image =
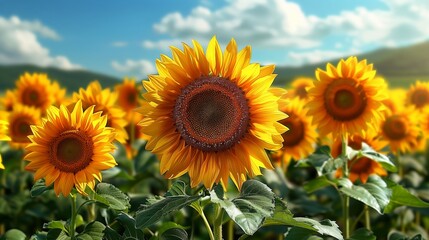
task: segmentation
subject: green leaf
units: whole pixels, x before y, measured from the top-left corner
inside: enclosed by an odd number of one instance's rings
[[[38,232],[40,231],[37,232],[30,237],[30,240],[46,240],[47,238],[47,232]]]
[[[63,221],[50,221],[52,222],[45,223],[43,226],[43,228],[54,229],[60,229],[67,232],[67,231],[65,227],[65,222]]]
[[[39,180],[35,182],[30,191],[31,197],[35,197],[40,195],[44,193],[46,191],[52,188],[53,187],[47,187],[44,179],[39,179]]]
[[[327,175],[322,175],[308,182],[304,185],[304,190],[309,193],[311,193],[317,190],[324,188],[328,186],[334,186],[336,185],[335,182],[329,180],[326,176]]]
[[[301,160],[297,162],[296,166],[300,167],[309,165],[314,167],[317,171],[319,176],[324,174],[328,172],[331,172],[338,167],[342,166],[341,164],[342,160],[340,159],[335,159],[331,156],[331,152],[329,147],[327,146],[321,146],[316,149],[316,151],[305,159],[301,159]]]
[[[60,229],[56,229],[58,228],[54,229],[50,229],[48,232],[47,236],[47,240],[69,240],[71,239],[65,232]]]
[[[297,240],[295,239],[304,240],[322,240],[322,238],[315,236],[315,232],[304,228],[294,227],[292,227],[286,234],[285,238],[283,239],[288,240]]]
[[[376,236],[373,233],[373,232],[365,228],[361,228],[356,230],[355,230],[351,236],[348,240],[376,240]]]
[[[348,196],[360,201],[376,210],[377,212],[381,213],[381,208],[374,196],[366,189],[360,186],[353,185],[353,183],[347,178],[342,178],[338,180],[338,182],[341,187],[340,191]]]
[[[166,196],[172,196],[189,195],[186,193],[187,187],[186,183],[180,180],[176,180],[178,181],[175,181],[165,195]]]
[[[98,183],[96,191],[95,200],[104,204],[107,204],[111,208],[115,210],[122,210],[122,211],[126,210],[131,206],[129,202],[129,197],[126,195],[112,184],[104,183]]]
[[[77,239],[86,240],[102,240],[103,238],[104,233],[103,233],[105,229],[105,225],[100,222],[96,221],[90,223],[85,226],[84,231],[76,236]]]
[[[26,238],[26,234],[21,231],[17,229],[9,229],[2,237],[2,239],[9,240],[25,240]]]
[[[113,229],[111,227],[107,226],[106,227],[104,231],[104,237],[108,240],[114,240],[121,239],[121,235]],[[142,239],[144,239],[143,237]]]
[[[137,228],[141,229],[149,226],[155,223],[165,216],[186,206],[199,199],[201,196],[191,196],[184,195],[180,196],[168,196],[150,204],[144,207],[144,209],[137,211],[135,221],[136,219],[136,224]]]
[[[388,189],[391,189],[392,193],[389,204],[387,206],[384,210],[384,213],[389,213],[393,211],[396,207],[403,206],[417,207],[421,208],[425,208],[429,207],[429,203],[422,200],[416,196],[412,194],[406,189],[400,185],[397,184],[392,181],[388,180],[386,180]]]
[[[362,145],[362,149],[359,153],[361,156],[366,157],[374,161],[378,162],[387,170],[391,172],[395,172],[398,170],[397,169],[394,163],[385,155],[381,154],[377,152],[373,149],[367,144],[363,142]]]
[[[186,240],[188,239],[188,235],[186,231],[184,229],[180,228],[171,228],[167,230],[160,234],[159,239],[162,240]]]
[[[125,229],[123,236],[126,239],[130,238],[131,239],[144,239],[144,234],[141,230],[136,228],[135,219],[128,215],[124,213],[120,213],[116,219],[120,222]]]
[[[389,234],[389,240],[424,240],[424,239],[421,234],[418,234],[414,236],[411,238],[408,237],[402,233],[398,232],[395,231],[395,232]]]
[[[319,222],[310,218],[296,217],[295,220],[299,222],[306,223],[312,226],[319,234],[331,236],[337,239],[342,240],[343,238],[341,231],[339,230],[339,226],[333,221],[326,219]]]
[[[244,232],[249,235],[253,235],[258,230],[265,218],[271,216],[275,207],[274,202],[274,195],[270,188],[264,184],[256,180],[249,180],[244,182],[241,191],[240,196],[231,200],[224,199],[219,192],[211,191],[210,193],[212,202],[220,205],[227,213],[232,220],[239,225]]]

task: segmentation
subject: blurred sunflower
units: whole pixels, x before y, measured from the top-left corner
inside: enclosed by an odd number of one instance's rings
[[[367,65],[366,60],[358,62],[357,57],[351,57],[346,60],[341,60],[336,67],[328,62],[326,71],[319,69],[316,70],[316,75],[317,81],[314,82],[314,86],[308,90],[311,99],[307,106],[309,107],[309,114],[313,116],[313,123],[317,125],[319,130],[322,135],[334,133],[334,137],[338,137],[347,133],[350,135],[358,134],[364,136],[367,131],[378,131],[373,126],[378,126],[383,118],[383,111],[385,108],[382,102],[387,97],[386,94],[385,84],[382,78],[374,78],[376,72],[373,68],[372,64]]]
[[[54,95],[54,90],[52,87],[51,82],[48,78],[46,74],[39,73],[30,74],[26,72],[23,76],[22,74],[19,79],[16,83],[16,98],[17,102],[27,106],[31,106],[37,108],[41,110],[42,114],[44,114],[47,108],[53,104],[55,100]]]
[[[134,79],[132,79],[124,78],[123,83],[121,84],[116,85],[115,89],[118,95],[118,105],[126,112],[130,112],[137,108],[141,102],[140,95],[142,89],[142,85],[136,85],[136,83]]]
[[[66,90],[65,88],[61,88],[60,84],[56,81],[53,81],[52,84],[52,90],[54,94],[54,101],[55,105],[59,106],[64,103],[66,96]]]
[[[405,107],[406,92],[407,91],[401,88],[397,88],[395,89],[388,89],[388,95],[389,97],[384,100],[383,101],[384,106],[385,105],[387,109],[387,113],[386,114],[390,115],[394,113],[398,112]]]
[[[136,141],[144,139],[144,140],[148,140],[148,137],[143,134],[142,129],[142,128],[138,123],[143,119],[141,114],[137,112],[133,112],[126,115],[127,126],[126,124],[125,129],[126,130],[129,137],[126,141],[124,145],[125,146],[126,154],[128,159],[133,159],[136,153],[136,149],[134,149],[133,143]]]
[[[14,103],[15,105],[16,103],[16,91],[8,90],[7,90],[3,98],[1,99],[2,103],[2,109],[9,112],[10,111],[12,111]]]
[[[4,120],[0,119],[0,141],[10,141],[10,137],[8,135],[8,122]],[[0,169],[4,169],[5,168],[2,162],[2,157],[0,152]],[[7,114],[5,113],[0,112],[1,115]]]
[[[403,108],[402,110],[391,115],[386,116],[385,120],[381,124],[381,134],[384,140],[388,141],[391,151],[395,153],[406,152],[411,150],[415,150],[414,148],[420,146],[418,139],[422,134],[421,129],[419,125],[419,114],[414,107]]]
[[[145,147],[157,154],[160,159],[160,171],[168,178],[176,178],[188,172],[192,188],[202,182],[207,189],[220,182],[225,189],[230,177],[239,190],[247,175],[251,177],[261,174],[260,167],[272,169],[272,165],[264,149],[277,150],[282,147],[282,133],[287,129],[277,122],[287,116],[278,109],[278,97],[268,90],[275,78],[273,65],[261,66],[256,63],[250,63],[251,50],[250,45],[238,52],[235,40],[230,41],[223,54],[217,41],[214,36],[209,43],[205,54],[200,44],[193,40],[193,48],[183,43],[184,51],[172,46],[173,59],[163,55],[155,62],[160,75],[149,75],[149,81],[142,82],[147,92],[143,95],[145,100],[139,110],[143,115],[143,119],[140,123],[143,133],[151,137]]]
[[[422,110],[424,107],[429,106],[429,82],[422,82],[418,81],[414,84],[413,84],[407,92],[406,99],[406,104],[414,106],[417,110]]]
[[[313,86],[314,79],[306,77],[300,77],[295,79],[294,79],[291,84],[292,89],[289,92],[288,90],[288,95],[292,98],[298,97],[299,98],[303,100],[309,100],[308,91],[309,88]]]
[[[310,154],[314,152],[318,135],[315,127],[311,122],[311,117],[307,115],[307,109],[304,107],[305,101],[298,98],[294,98],[287,104],[280,106],[280,110],[289,116],[289,117],[280,121],[280,123],[287,127],[289,130],[282,134],[284,140],[283,144],[283,148],[279,150],[280,154],[277,152],[273,154],[275,161],[277,156],[281,162],[282,160],[287,166],[291,159],[299,160],[306,157]]]
[[[81,99],[82,103],[83,109],[86,109],[91,106],[95,104],[95,112],[101,111],[103,116],[106,115],[107,117],[107,127],[113,127],[116,132],[116,138],[120,143],[124,143],[128,137],[126,130],[124,128],[127,123],[125,119],[125,112],[116,105],[117,98],[117,94],[113,92],[107,88],[103,89],[98,81],[93,81],[88,85],[86,89],[80,88],[79,93],[74,93],[73,96],[74,103]],[[69,110],[73,108],[73,104],[69,106]]]
[[[39,124],[41,120],[41,113],[40,109],[34,107],[26,106],[21,104],[17,104],[13,106],[13,110],[9,113],[8,117],[9,127],[9,135],[11,139],[10,146],[17,148],[23,148],[30,143],[28,136],[33,134],[30,127],[32,125]]]
[[[85,110],[82,109],[82,102],[78,101],[71,112],[63,105],[59,108],[52,106],[48,109],[47,116],[43,121],[41,125],[31,126],[33,133],[30,137],[31,143],[26,148],[27,153],[24,159],[30,162],[25,169],[36,173],[34,176],[35,180],[45,178],[47,187],[54,182],[54,191],[58,196],[61,192],[66,198],[69,194],[74,186],[80,194],[85,195],[85,189],[87,186],[93,189],[95,185],[95,180],[102,181],[102,176],[100,171],[108,169],[118,164],[110,153],[115,149],[113,143],[115,136],[114,130],[110,127],[106,127],[107,120],[107,116],[102,116],[100,112],[94,113],[94,106],[89,107]]]
[[[381,164],[366,157],[356,157],[348,161],[349,173],[349,179],[354,183],[358,178],[363,183],[367,182],[368,178],[371,174],[375,174],[381,176],[387,176],[387,171],[383,168]],[[387,144],[387,142],[378,139],[375,135],[371,135],[367,134],[365,138],[360,137],[362,136],[355,135],[348,138],[348,146],[355,150],[362,150],[362,143],[366,143],[368,145],[376,151],[382,150]],[[341,139],[337,139],[331,147],[331,154],[334,158],[338,157],[341,153],[342,149],[342,143]],[[336,177],[338,178],[343,176],[343,172],[341,168],[336,171]]]

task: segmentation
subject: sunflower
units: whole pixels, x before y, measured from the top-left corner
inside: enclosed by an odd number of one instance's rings
[[[422,131],[419,125],[419,112],[413,107],[409,107],[403,109],[400,111],[387,116],[381,124],[381,134],[384,140],[388,141],[391,151],[396,153],[401,152],[406,152],[412,150],[414,150],[420,146],[419,139],[422,135]]]
[[[32,134],[31,125],[39,124],[41,119],[41,113],[39,109],[32,107],[19,104],[16,104],[13,108],[12,112],[10,112],[8,117],[9,127],[9,135],[11,138],[10,146],[17,148],[22,148],[26,146],[30,143],[28,136]]]
[[[7,90],[4,97],[0,100],[2,100],[2,109],[9,112],[10,111],[12,111],[13,107],[13,106],[16,102],[16,91],[8,90]]]
[[[42,113],[45,113],[46,109],[53,104],[55,100],[54,95],[54,91],[52,88],[51,82],[48,78],[46,74],[41,74],[35,73],[31,75],[28,73],[23,74],[25,75],[21,75],[19,79],[16,83],[17,90],[16,91],[16,98],[17,102],[27,106],[35,107],[41,109]]]
[[[294,79],[291,84],[292,88],[288,93],[289,94],[291,98],[297,97],[304,100],[308,100],[309,98],[308,93],[308,89],[313,86],[314,79],[307,77],[299,77],[295,79]]]
[[[4,120],[0,119],[0,141],[9,141],[10,139],[10,137],[8,135],[8,122]],[[5,168],[2,162],[1,152],[0,155],[0,169],[4,169]],[[0,112],[1,115],[3,115],[6,113],[2,113]]]
[[[55,99],[54,103],[58,106],[65,103],[66,95],[66,90],[65,88],[61,88],[60,84],[56,81],[53,81],[52,84],[52,90],[54,94],[54,99]]]
[[[116,134],[116,138],[120,143],[124,143],[128,137],[126,130],[124,128],[127,123],[125,119],[125,112],[116,106],[117,94],[113,92],[107,88],[103,89],[98,81],[93,81],[88,85],[86,89],[80,88],[79,93],[74,93],[73,98],[74,102],[81,100],[83,108],[86,109],[91,106],[95,105],[95,112],[101,111],[103,115],[107,115],[107,126],[115,128]],[[68,106],[70,110],[73,106],[73,104]]]
[[[424,107],[429,106],[429,82],[423,82],[417,81],[414,85],[413,84],[407,92],[406,99],[406,104],[414,106],[417,110],[422,110]]]
[[[341,60],[336,67],[328,62],[326,71],[319,69],[316,70],[316,75],[317,81],[314,82],[314,86],[308,90],[311,99],[308,104],[309,110],[309,114],[313,116],[313,123],[317,125],[320,132],[323,136],[329,133],[335,133],[334,138],[346,133],[352,135],[356,134],[363,135],[369,131],[376,131],[373,126],[378,126],[384,116],[383,111],[385,108],[382,102],[387,96],[384,88],[386,85],[381,78],[374,78],[375,74],[372,63],[368,66],[366,60],[358,62],[357,57],[351,57],[346,60]]]
[[[356,157],[348,161],[349,171],[349,179],[354,183],[358,178],[363,183],[367,183],[368,177],[372,174],[376,174],[380,176],[386,176],[387,174],[386,170],[382,166],[381,164],[366,157]],[[351,136],[348,137],[348,146],[355,150],[362,150],[362,143],[366,143],[368,145],[376,151],[382,150],[388,143],[380,140],[373,135],[367,134],[365,138],[357,135]],[[341,153],[342,149],[342,143],[341,139],[337,139],[331,147],[331,153],[334,158],[338,157]],[[343,173],[341,168],[336,171],[336,177],[342,177]]]
[[[273,168],[264,149],[277,150],[283,147],[281,133],[287,130],[284,126],[277,122],[287,116],[278,109],[278,98],[268,89],[276,77],[273,64],[262,67],[256,63],[250,63],[251,48],[248,46],[238,52],[235,40],[231,39],[223,54],[217,41],[214,36],[208,44],[206,55],[198,41],[193,41],[193,48],[183,43],[184,51],[172,46],[173,59],[163,55],[155,62],[160,75],[152,75],[143,84],[148,93],[143,94],[145,101],[139,111],[143,114],[143,119],[140,123],[143,133],[150,137],[146,147],[160,157],[160,171],[168,178],[176,178],[188,172],[192,188],[202,182],[206,188],[211,188],[214,183],[220,183],[226,188],[229,176],[239,189],[248,175],[252,177],[261,174],[260,167]]]
[[[148,140],[147,136],[143,134],[142,129],[142,128],[138,123],[143,119],[141,114],[137,112],[132,112],[128,114],[127,114],[125,118],[127,120],[127,124],[125,128],[129,137],[125,143],[124,146],[125,146],[126,154],[128,159],[133,159],[136,153],[136,148],[135,150],[133,144],[135,141],[142,140]]]
[[[112,143],[115,137],[114,129],[106,127],[107,120],[107,116],[102,116],[101,112],[94,113],[94,106],[89,107],[85,110],[82,109],[82,102],[78,101],[71,112],[62,104],[59,109],[53,106],[48,109],[47,116],[40,125],[31,126],[33,133],[30,137],[31,143],[26,148],[27,153],[24,159],[30,162],[25,169],[36,173],[34,176],[35,180],[45,178],[47,187],[54,182],[54,190],[57,196],[61,193],[65,196],[69,195],[74,186],[80,194],[85,195],[85,189],[87,186],[93,189],[95,185],[95,180],[102,181],[102,176],[100,171],[108,169],[116,165],[116,161],[111,154],[115,147]]]
[[[405,106],[406,100],[405,102],[406,96],[406,90],[405,90],[401,88],[398,88],[394,89],[388,89],[388,95],[389,97],[382,102],[386,106],[387,110],[386,114],[389,115],[401,111]]]
[[[289,116],[289,117],[280,121],[280,123],[287,127],[289,130],[282,134],[283,140],[284,138],[283,147],[280,151],[281,152],[280,156],[286,165],[290,162],[291,158],[299,160],[305,157],[314,152],[316,144],[317,138],[317,133],[314,125],[311,124],[311,117],[307,115],[307,109],[304,107],[305,101],[298,98],[294,98],[287,104],[280,106],[280,110]],[[278,157],[278,152],[273,155]]]
[[[137,86],[135,80],[133,79],[124,78],[123,83],[116,86],[115,89],[118,95],[118,104],[121,108],[127,112],[130,112],[137,108],[139,104],[140,101],[141,103],[140,95],[141,89],[142,91],[142,86],[140,85]]]

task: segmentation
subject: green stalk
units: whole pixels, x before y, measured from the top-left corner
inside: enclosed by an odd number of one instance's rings
[[[345,238],[348,239],[350,236],[350,220],[349,215],[350,215],[349,211],[350,205],[350,197],[347,195],[345,195],[343,209],[345,225],[345,231],[344,229],[345,234]],[[346,158],[347,143],[347,138],[346,134],[342,134],[342,147],[341,156],[342,158]],[[348,159],[346,159],[343,169],[345,179],[349,177]]]
[[[367,229],[371,231],[371,225],[370,220],[369,209],[367,205],[364,205],[365,219],[365,225]]]
[[[76,195],[72,194],[70,194],[71,204],[71,215],[69,231],[70,238],[73,240],[75,239],[76,217],[77,213],[76,208]]]
[[[230,220],[228,222],[227,229],[228,237],[227,235],[227,240],[233,240],[234,238],[234,221]]]
[[[203,210],[199,211],[198,211],[207,229],[210,239],[211,240],[215,240],[215,238],[213,232],[207,219],[205,215]]]
[[[223,211],[221,207],[217,204],[216,205],[216,217],[214,221],[213,227],[215,240],[222,240],[222,225]]]

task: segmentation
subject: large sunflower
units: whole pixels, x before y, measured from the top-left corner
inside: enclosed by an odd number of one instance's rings
[[[16,83],[17,90],[16,91],[16,99],[18,103],[25,105],[30,106],[41,109],[42,113],[44,113],[48,107],[52,105],[55,101],[54,90],[52,87],[51,82],[48,78],[46,74],[41,74],[35,73],[30,75],[28,72],[23,75],[21,75],[19,79]]]
[[[10,137],[8,135],[8,122],[4,120],[0,119],[0,141],[9,141],[10,139]],[[3,166],[1,154],[0,152],[0,169],[4,169],[4,164]],[[1,112],[0,112],[1,115],[6,114]]]
[[[349,173],[349,178],[353,183],[358,179],[360,179],[362,183],[367,183],[368,178],[371,174],[375,174],[381,176],[387,176],[387,171],[383,168],[381,164],[366,157],[356,157],[348,161]],[[382,150],[387,144],[387,142],[383,141],[372,135],[367,134],[365,138],[357,135],[351,136],[348,137],[348,146],[355,150],[362,150],[362,143],[366,143],[368,145],[376,151]],[[332,156],[336,158],[341,154],[342,148],[342,143],[341,139],[337,139],[331,147],[331,152]],[[336,173],[336,177],[341,177],[343,174],[342,169],[338,169]]]
[[[116,104],[117,98],[117,94],[113,92],[108,88],[103,89],[98,81],[93,81],[88,85],[86,89],[80,88],[79,93],[73,93],[73,99],[75,102],[81,99],[83,108],[86,109],[91,106],[95,104],[95,112],[101,111],[103,116],[106,115],[107,117],[107,126],[115,128],[116,134],[116,138],[120,143],[124,143],[128,137],[126,130],[124,128],[127,123],[125,119],[125,112],[120,108]],[[73,106],[69,106],[70,109]]]
[[[33,134],[30,127],[32,125],[39,124],[41,120],[41,114],[40,109],[32,107],[19,104],[16,104],[13,108],[13,110],[9,113],[8,117],[9,127],[9,135],[11,138],[10,146],[17,148],[22,148],[26,146],[30,143],[28,136]]]
[[[136,85],[136,83],[134,79],[132,79],[124,78],[123,83],[121,84],[116,85],[115,89],[118,95],[118,104],[124,111],[129,112],[133,111],[134,109],[138,107],[139,103],[141,103],[140,94],[142,89],[142,85]]]
[[[357,134],[363,135],[368,131],[376,131],[373,126],[378,126],[383,117],[384,106],[382,102],[386,97],[385,83],[382,78],[374,78],[376,72],[375,71],[372,64],[368,65],[366,60],[358,62],[357,57],[351,57],[346,60],[341,60],[336,67],[328,62],[326,71],[319,69],[316,70],[317,81],[314,82],[314,86],[308,90],[311,99],[308,104],[309,108],[309,114],[313,116],[313,121],[318,127],[322,136],[331,133],[337,134],[333,137],[346,134],[352,135]]]
[[[411,105],[415,107],[418,110],[422,110],[424,107],[429,106],[429,82],[423,82],[417,81],[416,83],[412,85],[408,91],[407,90],[406,101],[407,105]]]
[[[277,150],[282,147],[282,133],[287,129],[277,122],[287,116],[278,109],[278,97],[268,90],[275,77],[273,64],[262,67],[256,63],[250,63],[251,50],[249,46],[238,52],[235,40],[230,41],[223,55],[217,41],[214,36],[208,45],[206,55],[198,42],[193,41],[193,48],[183,43],[184,51],[172,46],[173,59],[163,55],[156,62],[159,75],[152,75],[143,84],[147,91],[144,95],[145,101],[140,109],[144,116],[140,124],[143,128],[143,132],[151,137],[146,146],[160,157],[160,171],[168,178],[176,178],[188,172],[193,187],[202,182],[207,189],[220,182],[225,189],[229,176],[239,189],[246,179],[246,175],[252,176],[261,174],[260,167],[273,168],[264,149]]]
[[[83,195],[87,186],[93,189],[95,185],[95,180],[102,181],[102,176],[100,171],[108,169],[116,165],[116,161],[110,153],[114,150],[114,146],[111,142],[115,139],[115,134],[112,128],[106,127],[107,120],[107,116],[101,116],[101,112],[94,113],[94,106],[89,107],[83,111],[81,101],[78,101],[71,112],[63,105],[59,109],[53,106],[48,109],[47,116],[40,125],[31,126],[34,135],[29,137],[32,143],[26,147],[27,155],[23,158],[31,162],[26,166],[26,170],[35,172],[34,176],[35,180],[45,178],[47,187],[54,182],[54,191],[58,196],[61,192],[64,196],[68,196],[74,186]]]
[[[413,107],[409,107],[407,108],[403,108],[402,110],[387,116],[381,124],[381,134],[384,140],[388,141],[391,151],[396,153],[401,152],[406,152],[412,150],[421,146],[419,140],[422,136],[422,130],[419,125],[419,112]]]
[[[280,107],[280,110],[288,115],[289,117],[280,121],[280,123],[286,126],[289,130],[282,134],[284,140],[283,144],[283,148],[279,150],[282,154],[274,153],[273,156],[281,157],[281,160],[287,165],[291,159],[299,160],[305,157],[314,152],[316,144],[317,138],[317,134],[315,126],[311,122],[311,117],[307,115],[307,109],[304,107],[305,101],[298,98],[293,98],[289,103],[284,105]]]

